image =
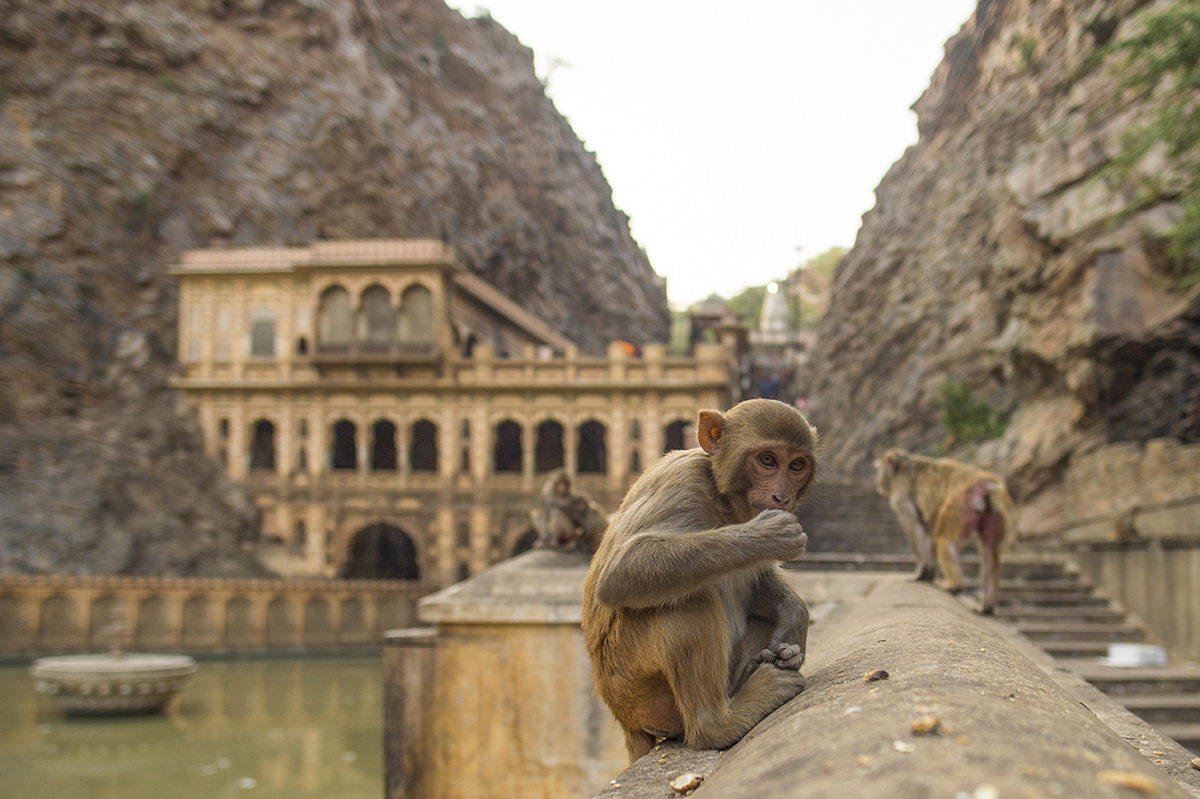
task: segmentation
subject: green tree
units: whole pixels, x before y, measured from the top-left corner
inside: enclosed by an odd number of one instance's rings
[[[747,288],[728,301],[729,307],[741,323],[748,329],[757,330],[760,323],[763,302],[766,292],[766,286],[757,286]]]
[[[1182,208],[1182,218],[1170,232],[1169,252],[1179,288],[1187,288],[1200,283],[1200,101],[1200,0],[1179,0],[1168,9],[1142,17],[1143,28],[1131,37],[1112,42],[1104,48],[1103,55],[1115,55],[1122,91],[1139,93],[1153,110],[1146,123],[1134,127],[1126,136],[1123,153],[1114,161],[1113,167],[1118,177],[1127,181],[1135,166],[1149,153],[1161,146],[1170,166],[1169,175],[1147,180],[1140,199],[1142,205],[1161,199],[1174,199]]]
[[[941,422],[947,433],[950,444],[961,442],[995,439],[1003,435],[1005,428],[995,408],[986,400],[975,398],[967,385],[960,381],[944,379],[940,387],[940,396],[937,405],[941,413]]]

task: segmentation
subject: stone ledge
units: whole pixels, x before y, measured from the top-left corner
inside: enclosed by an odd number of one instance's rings
[[[421,599],[418,606],[418,618],[423,624],[579,624],[581,620],[580,598],[588,561],[582,554],[535,550],[503,562],[466,580]]]
[[[1200,774],[1189,766],[1191,754],[1061,667],[1014,631],[993,620],[975,616],[961,601],[927,586],[898,579],[880,581],[864,600],[839,607],[812,628],[807,690],[756,727],[745,739],[726,752],[694,751],[670,741],[620,774],[599,796],[656,799],[676,796],[667,781],[690,770],[706,776],[697,796],[730,797],[780,795],[898,799],[909,797],[1129,797],[1140,793],[1105,781],[1104,771],[1131,775],[1156,797],[1200,797]],[[941,720],[939,734],[913,735],[912,722],[931,715]],[[887,669],[889,680],[864,683],[865,671]]]

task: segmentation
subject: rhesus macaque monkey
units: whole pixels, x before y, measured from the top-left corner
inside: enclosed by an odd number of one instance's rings
[[[878,492],[887,498],[919,562],[913,579],[934,581],[939,566],[942,574],[938,587],[951,592],[961,591],[964,586],[958,551],[960,543],[973,533],[979,535],[982,591],[980,613],[995,614],[1000,576],[1000,550],[1004,539],[1014,533],[1015,507],[1002,479],[986,470],[946,458],[934,458],[916,455],[901,449],[889,449],[875,462]]]
[[[650,750],[657,737],[680,738],[695,748],[724,748],[736,742],[765,717],[803,690],[806,683],[799,670],[805,658],[809,611],[783,579],[778,563],[804,554],[807,538],[793,513],[817,471],[817,433],[797,410],[776,400],[745,401],[724,414],[714,410],[699,411],[697,431],[700,448],[667,453],[632,486],[609,525],[584,582],[582,623],[597,689],[623,729],[631,762]]]
[[[573,492],[570,478],[564,470],[556,469],[544,481],[538,505],[530,513],[531,520],[538,537],[534,544],[535,548],[548,548],[562,550],[579,550],[590,556],[594,553],[608,523],[607,515],[601,506],[583,494]]]

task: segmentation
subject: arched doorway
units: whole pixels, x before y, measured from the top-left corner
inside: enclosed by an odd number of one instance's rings
[[[522,472],[522,444],[521,439],[522,431],[519,424],[511,420],[505,420],[497,425],[495,435],[494,460],[494,472]]]
[[[538,425],[536,434],[535,457],[535,471],[540,474],[564,467],[563,427],[559,422],[552,420],[547,420]]]
[[[332,468],[336,470],[357,470],[357,458],[356,429],[354,423],[344,419],[337,422],[334,426],[334,437],[332,453]]]
[[[685,435],[688,422],[684,420],[676,420],[667,426],[665,432],[665,451],[681,450],[686,448]]]
[[[275,436],[274,425],[268,420],[260,419],[253,424],[249,469],[254,470],[273,470],[275,466]]]
[[[413,424],[411,430],[411,442],[409,456],[409,464],[412,472],[436,472],[438,467],[437,427],[431,420],[421,419]]]
[[[387,420],[379,420],[372,426],[372,445],[371,462],[372,470],[390,470],[394,471],[397,467],[396,432],[395,424]]]
[[[580,425],[578,433],[577,469],[578,473],[603,473],[607,472],[606,429],[603,424],[595,420],[589,420]]]
[[[418,580],[419,576],[416,548],[410,536],[399,528],[383,523],[377,523],[364,528],[354,535],[349,545],[347,558],[340,571],[340,577],[348,579],[393,579]]]

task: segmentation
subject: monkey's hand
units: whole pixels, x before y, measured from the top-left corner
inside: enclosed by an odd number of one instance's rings
[[[761,665],[765,663],[771,663],[781,669],[799,671],[805,659],[805,653],[799,645],[785,642],[773,645],[762,650],[752,658],[747,667],[747,674],[752,672]]]
[[[793,513],[778,509],[769,509],[763,511],[747,524],[748,532],[761,542],[771,558],[786,561],[797,559],[806,552],[807,536]]]

